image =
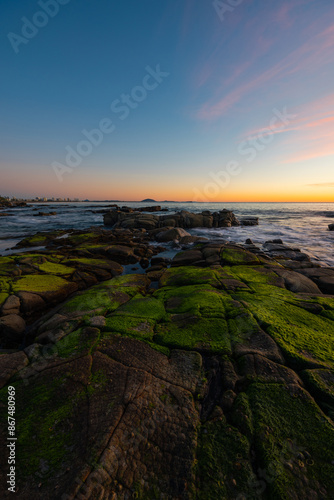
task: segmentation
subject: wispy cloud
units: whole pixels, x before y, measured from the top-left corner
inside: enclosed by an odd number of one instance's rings
[[[288,127],[282,127],[278,124],[271,127],[271,133],[274,135],[278,134],[282,136],[284,148],[291,151],[288,157],[282,159],[282,163],[296,163],[329,156],[334,155],[334,93],[333,93],[288,111],[296,116],[291,120]],[[259,136],[261,133],[268,132],[268,124],[262,126],[242,134],[241,139]]]
[[[245,97],[253,92],[260,90],[271,82],[275,82],[293,75],[299,73],[306,75],[310,70],[315,71],[319,71],[322,66],[334,61],[334,24],[321,32],[293,51],[279,62],[257,76],[236,87],[234,90],[225,93],[226,85],[224,82],[219,92],[223,97],[211,99],[202,105],[196,116],[204,120],[214,120],[222,116]]]
[[[307,184],[307,186],[312,187],[322,187],[320,188],[325,187],[323,188],[330,187],[330,188],[333,187],[334,189],[334,182],[327,182],[323,183],[309,184]]]

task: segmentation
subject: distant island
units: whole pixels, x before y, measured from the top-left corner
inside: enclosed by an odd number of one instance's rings
[[[152,199],[145,199],[140,201],[143,203],[144,201],[145,203],[148,202],[154,202],[155,204],[156,200]]]

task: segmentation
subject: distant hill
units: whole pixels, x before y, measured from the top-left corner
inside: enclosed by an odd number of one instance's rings
[[[140,202],[146,202],[144,203],[149,202],[156,202],[156,200],[152,199],[145,199]]]

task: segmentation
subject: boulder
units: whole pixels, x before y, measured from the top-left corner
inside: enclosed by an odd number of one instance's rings
[[[17,352],[9,354],[4,354],[0,356],[0,387],[1,389],[12,376],[14,374],[18,371],[24,368],[29,362],[28,358],[23,351],[19,351],[21,352]]]
[[[328,225],[328,229],[331,231],[334,231],[334,224],[333,223]]]
[[[241,225],[246,226],[254,226],[259,224],[259,218],[255,217],[248,217],[240,219],[240,221]]]
[[[0,333],[1,337],[5,337],[11,340],[17,341],[22,339],[26,326],[25,320],[16,314],[10,314],[0,318]]]
[[[7,299],[3,305],[1,310],[3,315],[18,314],[20,309],[20,301],[18,297],[14,295],[10,295]]]
[[[316,284],[310,279],[302,274],[295,272],[291,270],[281,269],[275,269],[276,274],[277,274],[284,279],[285,287],[289,290],[295,293],[311,293],[321,295],[322,293]]]
[[[177,227],[172,229],[158,233],[156,236],[156,240],[159,242],[167,242],[175,240],[181,240],[181,238],[185,237],[189,237],[191,236],[188,232],[181,228]]]
[[[303,269],[298,270],[298,272],[309,278],[317,284],[322,293],[334,295],[334,270],[330,268],[309,268]]]

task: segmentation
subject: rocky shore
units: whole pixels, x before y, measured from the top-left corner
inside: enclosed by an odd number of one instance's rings
[[[154,211],[145,209],[130,209],[127,207],[120,208],[116,207],[108,212],[104,215],[104,224],[107,226],[130,229],[137,228],[143,228],[149,230],[166,227],[191,228],[205,227],[206,228],[214,228],[238,226],[243,225],[258,225],[258,218],[254,217],[250,218],[244,218],[241,222],[236,218],[233,212],[226,209],[218,212],[203,211],[199,214],[190,212],[183,210],[175,214],[161,215],[153,215],[140,212],[147,211]],[[152,207],[155,209],[157,208],[161,210],[161,207]]]
[[[334,324],[334,269],[320,267],[299,249],[286,246],[281,240],[272,240],[259,249],[250,239],[243,246],[191,236],[185,229],[196,227],[226,227],[240,223],[231,212],[159,215],[126,212],[116,209],[105,215],[105,223],[114,229],[91,228],[87,231],[57,231],[37,234],[22,241],[17,248],[25,251],[0,258],[0,353],[1,444],[6,450],[8,385],[15,387],[17,431],[17,497],[23,500],[105,499],[124,500],[133,498],[196,499],[326,499],[334,497],[334,363],[333,346]],[[8,458],[5,452],[0,457],[0,489],[6,484]],[[180,249],[170,257],[166,256],[166,242]],[[0,498],[9,498],[11,493],[4,490]]]

